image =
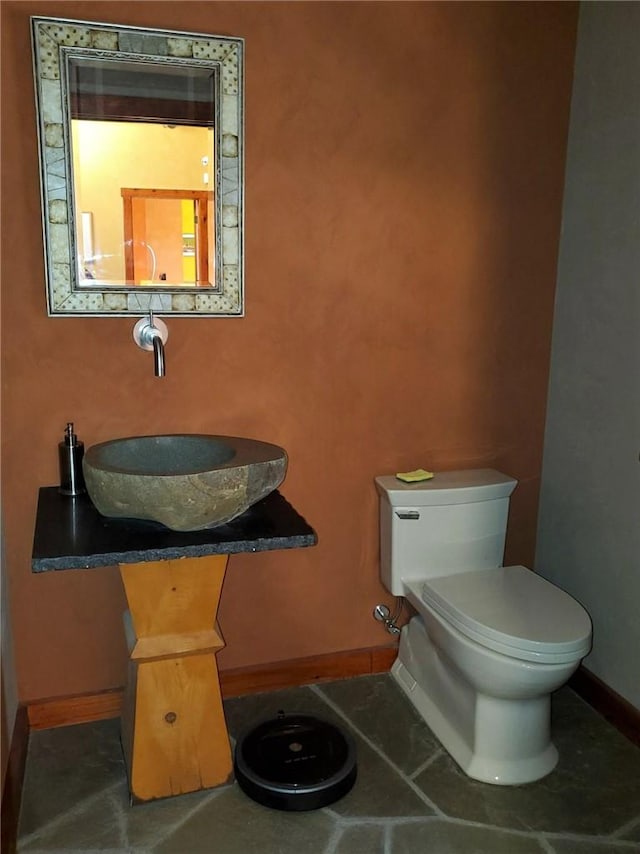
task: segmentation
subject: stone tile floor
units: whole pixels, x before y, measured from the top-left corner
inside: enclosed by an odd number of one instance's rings
[[[328,808],[294,813],[271,810],[249,800],[235,784],[130,808],[117,719],[31,734],[19,830],[18,852],[49,854],[67,852],[130,852],[134,854],[253,854],[475,854],[594,854],[640,852],[640,749],[624,738],[567,687],[555,694],[553,706],[553,736],[561,756],[558,767],[544,780],[524,786],[496,787],[471,780],[461,773],[388,675],[384,674],[231,699],[224,704],[232,737],[263,719],[274,717],[278,710],[318,715],[350,730],[357,744],[359,778],[351,792]]]

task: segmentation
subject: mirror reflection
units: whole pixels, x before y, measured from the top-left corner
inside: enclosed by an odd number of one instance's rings
[[[162,66],[139,62],[70,57],[68,65],[79,285],[88,287],[101,286],[211,287],[215,282],[215,213],[213,207],[214,166],[215,72],[209,68]]]

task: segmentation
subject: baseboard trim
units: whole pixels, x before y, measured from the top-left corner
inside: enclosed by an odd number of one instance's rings
[[[102,691],[77,695],[50,698],[29,702],[27,706],[29,728],[33,730],[48,729],[116,717],[120,715],[124,692],[124,688],[116,688]]]
[[[266,665],[245,667],[220,672],[221,695],[226,698],[356,676],[389,671],[397,653],[397,645],[340,652],[284,661]],[[37,730],[72,725],[116,717],[120,715],[124,692],[124,687],[72,696],[48,698],[27,703],[28,724],[30,729]]]
[[[397,655],[397,645],[357,650],[290,660],[258,667],[250,667],[220,672],[221,694],[226,698],[339,679],[388,671]]]
[[[2,796],[0,815],[1,828],[0,835],[0,850],[5,854],[13,854],[16,850],[16,842],[21,799],[28,748],[29,728],[27,709],[25,705],[19,705],[16,711],[14,726],[10,744]]]
[[[569,682],[569,686],[620,732],[636,745],[640,746],[640,711],[582,665],[572,677]]]

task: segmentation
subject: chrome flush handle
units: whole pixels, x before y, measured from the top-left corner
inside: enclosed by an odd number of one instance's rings
[[[420,520],[420,514],[418,510],[408,510],[404,511],[396,510],[395,512],[397,517],[404,520]]]

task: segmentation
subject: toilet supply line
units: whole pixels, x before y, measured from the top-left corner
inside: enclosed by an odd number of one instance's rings
[[[373,615],[376,620],[383,623],[387,631],[391,634],[396,635],[400,634],[401,629],[397,626],[397,622],[402,612],[404,601],[403,597],[397,597],[396,602],[396,609],[392,616],[389,607],[384,604],[377,604],[373,611]]]

